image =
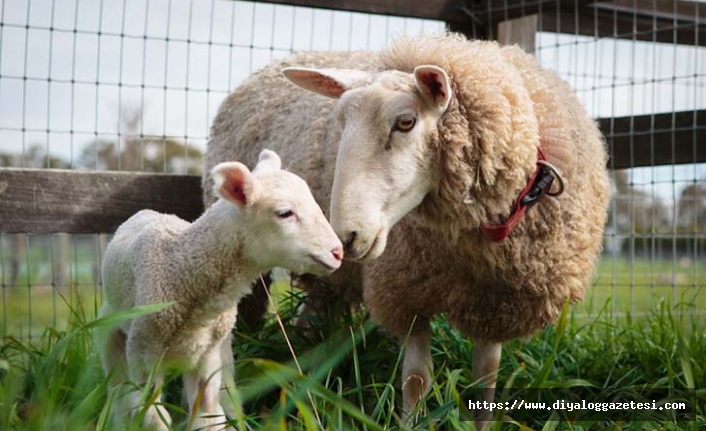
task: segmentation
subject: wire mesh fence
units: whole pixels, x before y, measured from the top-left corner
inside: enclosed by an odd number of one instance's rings
[[[0,0],[0,167],[24,167],[199,174],[210,124],[223,98],[253,71],[276,59],[298,50],[378,50],[396,36],[441,32],[447,26],[443,21],[227,0]],[[652,166],[613,170],[615,193],[605,240],[604,253],[588,303],[598,308],[609,300],[614,311],[646,312],[665,297],[673,303],[688,299],[706,307],[706,167],[697,157],[700,112],[706,108],[706,49],[699,38],[706,4],[684,12],[677,1],[634,2],[613,0],[594,7],[588,26],[580,25],[579,2],[458,2],[470,36],[495,37],[494,29],[481,28],[482,17],[513,18],[518,9],[536,14],[538,31],[532,47],[539,61],[568,80],[592,116],[608,122],[608,139],[623,133],[631,141],[643,135],[652,141],[666,139],[676,148],[678,131],[690,133],[694,157],[689,163],[674,164],[654,157]],[[45,325],[60,327],[68,316],[70,304],[81,299],[94,314],[100,302],[100,261],[106,235],[26,234],[0,233],[1,333],[27,337],[38,335]],[[680,126],[676,113],[693,112],[693,122]],[[627,118],[628,132],[618,131],[614,118]],[[640,129],[636,118],[648,115],[647,129]],[[665,125],[658,124],[657,115],[670,114]],[[684,43],[684,30],[697,39]],[[617,13],[619,6],[633,9],[633,13]],[[672,16],[670,25],[663,26],[664,16]]]
[[[225,0],[205,1],[172,0],[96,1],[9,0],[0,3],[0,166],[199,174],[209,127],[222,99],[253,71],[296,50],[325,50],[380,49],[394,35],[441,32],[446,24],[437,21]],[[100,300],[100,257],[106,242],[106,235],[40,235],[28,234],[0,234],[0,257],[2,292],[2,333],[29,337],[39,334],[44,326],[61,326],[68,316],[70,305],[80,298],[94,313]]]
[[[607,14],[600,25],[596,16],[589,20],[589,31],[579,32],[578,12],[562,16],[570,25],[549,22],[549,28],[574,28],[569,33],[543,32],[540,18],[536,56],[542,64],[555,70],[570,83],[592,117],[606,119],[605,134],[609,140],[622,134],[629,138],[630,156],[624,165],[638,167],[615,170],[615,153],[610,154],[614,191],[605,237],[604,254],[591,295],[595,305],[610,299],[613,312],[640,314],[647,312],[664,300],[679,310],[678,304],[695,304],[703,311],[706,301],[706,196],[706,165],[697,161],[697,148],[703,144],[697,137],[697,132],[705,127],[697,121],[698,112],[706,107],[706,51],[699,37],[706,5],[690,4],[694,8],[687,13],[677,1],[630,2],[608,1],[599,6],[611,11],[622,7],[632,11],[621,17],[615,12]],[[694,157],[682,164],[671,163],[679,146]],[[640,150],[650,152],[648,167],[635,164],[633,154]],[[644,135],[648,140],[648,146],[637,151],[632,144]],[[627,119],[628,130],[618,130],[615,118]],[[670,147],[666,157],[655,154],[658,144]],[[683,30],[693,31],[692,39],[677,36]],[[679,124],[678,113],[688,119],[686,124]],[[677,137],[680,127],[687,135]],[[669,18],[662,22],[657,21],[657,16]],[[608,27],[608,31],[599,31],[600,26]],[[620,21],[628,19],[628,27]],[[641,17],[651,17],[641,23]]]

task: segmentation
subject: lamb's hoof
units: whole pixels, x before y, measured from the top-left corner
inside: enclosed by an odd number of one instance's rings
[[[220,431],[224,430],[229,431],[234,431],[236,429],[229,425],[225,416],[213,416],[209,417],[200,417],[195,419],[191,429],[194,431],[200,430],[207,431]]]
[[[169,431],[171,424],[171,418],[166,408],[160,405],[155,405],[148,409],[142,421],[142,426],[147,429],[157,431]]]

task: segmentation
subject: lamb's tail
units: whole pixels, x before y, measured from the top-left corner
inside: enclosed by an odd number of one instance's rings
[[[125,333],[119,328],[103,329],[104,332],[97,337],[98,346],[104,371],[106,375],[110,376],[110,387],[118,386],[128,380],[126,357],[125,358],[126,342],[127,338]]]
[[[100,327],[95,330],[96,342],[105,374],[109,376],[108,397],[114,424],[123,424],[125,420],[125,411],[124,390],[120,386],[128,380],[128,376],[126,356],[126,346],[127,336],[121,329]]]

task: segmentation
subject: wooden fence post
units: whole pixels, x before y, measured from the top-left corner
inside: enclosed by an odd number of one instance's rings
[[[499,22],[497,32],[497,41],[502,44],[507,45],[515,44],[521,47],[528,53],[534,54],[536,47],[536,36],[538,25],[538,19],[537,15],[530,15],[505,21]]]

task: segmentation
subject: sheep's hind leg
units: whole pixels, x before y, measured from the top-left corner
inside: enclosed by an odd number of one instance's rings
[[[210,431],[221,430],[235,430],[228,425],[221,403],[219,395],[221,388],[222,377],[221,346],[216,347],[206,354],[199,369],[184,374],[184,388],[187,394],[192,422],[191,429],[196,430],[202,429]]]
[[[482,401],[494,402],[496,382],[502,347],[502,343],[483,343],[477,342],[473,351],[473,373],[474,379],[485,386],[481,389]],[[476,425],[479,430],[486,426],[492,418],[492,413],[488,410],[481,410],[476,416]]]
[[[419,320],[415,324],[415,328],[408,338],[403,360],[402,371],[403,407],[403,414],[406,416],[411,414],[414,410],[418,402],[421,401],[429,389],[431,384],[431,372],[433,367],[430,348],[431,336],[427,323],[420,324]]]

